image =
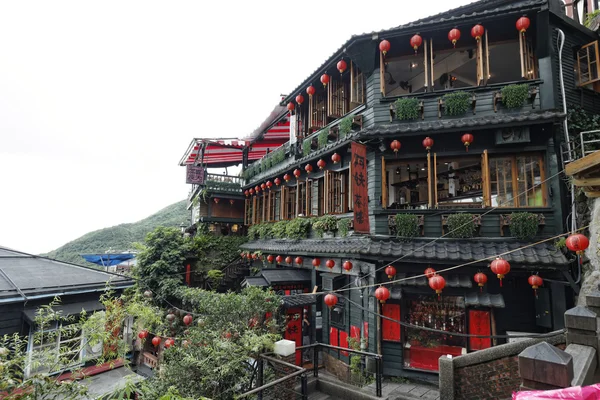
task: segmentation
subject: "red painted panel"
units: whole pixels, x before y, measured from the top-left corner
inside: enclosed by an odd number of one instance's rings
[[[368,191],[366,150],[366,146],[352,141],[351,148],[352,157],[351,162],[351,176],[353,199],[354,225],[354,231],[358,233],[370,233],[368,201]]]
[[[292,308],[287,310],[288,321],[284,335],[284,339],[290,340],[295,342],[297,347],[302,346],[302,329],[301,325],[302,317],[301,319],[302,312],[302,308]],[[296,353],[296,365],[301,365],[301,352],[299,349]],[[294,317],[298,314],[298,318]]]
[[[340,331],[339,334],[339,340],[340,344],[339,345],[340,347],[349,348],[348,339],[348,333],[344,331]],[[348,357],[349,353],[345,351],[341,351],[341,354]]]
[[[368,322],[364,321],[363,322],[363,328],[364,336],[366,340],[366,344],[368,347],[369,335],[369,326]]]
[[[360,328],[355,326],[351,326],[350,333],[350,337],[358,341],[360,341]]]
[[[338,329],[333,327],[330,328],[329,337],[329,344],[333,346],[338,346]]]
[[[395,322],[382,318],[382,336],[383,340],[391,341],[395,341],[397,342],[401,341],[400,327],[399,323]],[[391,304],[387,303],[382,305],[382,315],[400,321],[400,304]]]
[[[469,334],[476,335],[491,335],[491,320],[489,311],[469,310]],[[479,350],[491,347],[491,338],[469,338],[469,346],[471,350]]]

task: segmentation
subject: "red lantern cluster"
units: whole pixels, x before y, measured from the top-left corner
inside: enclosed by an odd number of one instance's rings
[[[331,294],[327,294],[324,298],[324,301],[325,303],[330,309],[336,305],[338,301],[338,299],[336,295],[329,293]]]
[[[490,265],[490,267],[493,273],[495,273],[500,281],[500,287],[502,287],[502,280],[510,271],[510,264],[505,260],[499,257],[493,261]]]
[[[342,266],[344,270],[348,271],[348,272],[352,270],[353,266],[352,262],[348,261],[345,261]]]
[[[306,89],[306,91],[309,96],[309,98],[313,98],[311,97],[315,94],[316,90],[312,85],[310,86]]]
[[[347,68],[347,64],[342,58],[337,64],[337,68],[341,75]]]
[[[313,168],[311,164],[306,164],[304,168],[308,175],[309,174],[313,171]]]
[[[422,143],[426,150],[429,152],[432,147],[433,147],[434,143],[433,139],[429,138],[431,137],[426,137],[423,141]]]
[[[319,159],[317,162],[317,165],[321,171],[323,169],[326,167],[326,163],[323,159]]]
[[[397,154],[401,147],[401,142],[397,140],[393,140],[390,144],[390,148]]]
[[[436,272],[434,268],[429,267],[424,271],[424,275],[429,279],[436,275]]]
[[[446,283],[445,279],[440,275],[435,275],[430,278],[429,279],[429,284],[430,288],[434,290],[438,296],[438,298],[439,298],[442,292],[445,287]]]
[[[187,326],[188,326],[193,322],[193,318],[192,315],[188,314],[183,318],[183,323]]]
[[[419,34],[415,34],[410,40],[410,44],[413,49],[414,49],[416,55],[417,51],[418,53],[418,48],[421,46],[422,42],[422,38]]]
[[[390,42],[387,40],[382,40],[379,45],[379,49],[383,54],[385,56],[389,50],[390,50],[391,46]]]
[[[312,265],[316,268],[318,268],[321,264],[321,260],[318,258],[314,258],[312,261]]]
[[[538,297],[537,294],[537,289],[541,286],[543,285],[543,279],[537,275],[535,274],[533,275],[532,275],[528,278],[528,282],[534,291],[536,298]]]
[[[578,233],[577,234],[573,234],[566,238],[566,245],[568,249],[574,252],[579,256],[583,254],[585,250],[589,247],[589,239],[582,234]]]
[[[452,43],[455,48],[456,46],[456,44],[459,39],[460,39],[461,33],[459,29],[455,28],[454,28],[450,30],[448,34],[448,41],[449,39]]]
[[[326,267],[330,269],[333,269],[335,266],[335,261],[331,259],[328,259],[326,262]]]
[[[333,163],[336,164],[340,162],[341,161],[341,157],[338,153],[334,153],[331,158]]]
[[[285,262],[288,264],[292,264],[293,260],[291,256],[287,256],[285,259]]]
[[[388,298],[389,300],[390,295],[390,291],[385,287],[383,286],[378,287],[375,292],[375,297],[383,304],[385,303]]]
[[[482,293],[483,287],[487,282],[488,278],[486,277],[488,276],[481,272],[479,272],[474,275],[474,280],[478,285],[480,288],[480,293],[481,291]]]
[[[321,83],[326,87],[330,80],[330,78],[328,74],[323,74],[320,79]]]
[[[300,94],[296,96],[296,103],[297,101],[298,105],[301,105],[304,101],[304,97]]]
[[[529,27],[530,25],[530,21],[528,17],[524,16],[522,16],[517,20],[516,25],[516,29],[524,35],[526,31]]]
[[[469,146],[473,143],[474,138],[472,134],[468,133],[464,133],[466,134],[462,135],[461,140],[466,148],[467,153],[468,151]]]
[[[485,31],[483,26],[479,24],[476,25],[471,28],[471,36],[476,39],[477,42],[480,42],[479,41],[484,34]]]
[[[390,280],[391,279],[395,276],[397,271],[396,270],[392,265],[388,265],[385,269],[384,271]]]

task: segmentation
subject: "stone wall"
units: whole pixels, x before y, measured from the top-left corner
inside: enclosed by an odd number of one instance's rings
[[[582,277],[581,290],[578,299],[577,305],[586,306],[586,296],[597,290],[600,285],[600,256],[599,258],[600,247],[599,243],[600,237],[600,199],[585,199],[586,201],[578,201],[577,207],[578,209],[578,226],[586,226],[591,223],[588,236],[588,232],[581,232],[590,238],[590,245],[585,253],[584,264],[582,270],[583,275]]]
[[[441,357],[439,361],[440,373],[439,384],[441,398],[446,400],[473,399],[484,399],[497,400],[510,399],[513,392],[519,390],[522,381],[519,374],[518,355],[526,348],[543,340],[537,339],[529,339],[521,341],[493,347],[488,349],[478,351],[454,358]],[[544,340],[551,344],[563,348],[566,340],[564,335],[558,335]]]
[[[330,355],[324,351],[323,354],[323,360],[325,368],[328,372],[334,375],[339,379],[344,382],[349,383],[351,382],[351,374],[349,365],[345,363]]]

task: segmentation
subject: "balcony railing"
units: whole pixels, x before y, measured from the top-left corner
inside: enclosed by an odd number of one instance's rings
[[[208,173],[205,182],[205,186],[207,190],[215,191],[228,192],[241,193],[242,180],[239,176],[223,175],[218,174]]]

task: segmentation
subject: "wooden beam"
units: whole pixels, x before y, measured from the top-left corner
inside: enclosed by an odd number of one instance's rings
[[[600,151],[597,151],[584,157],[578,160],[574,161],[570,163],[565,167],[565,171],[566,175],[571,176],[596,166],[600,166]]]
[[[587,197],[592,198],[600,198],[600,191],[593,191],[589,192],[584,190],[584,194],[585,193]]]
[[[598,178],[583,178],[579,179],[577,178],[573,179],[573,184],[576,186],[582,186],[580,187],[589,186],[600,186],[600,177],[596,177]]]

